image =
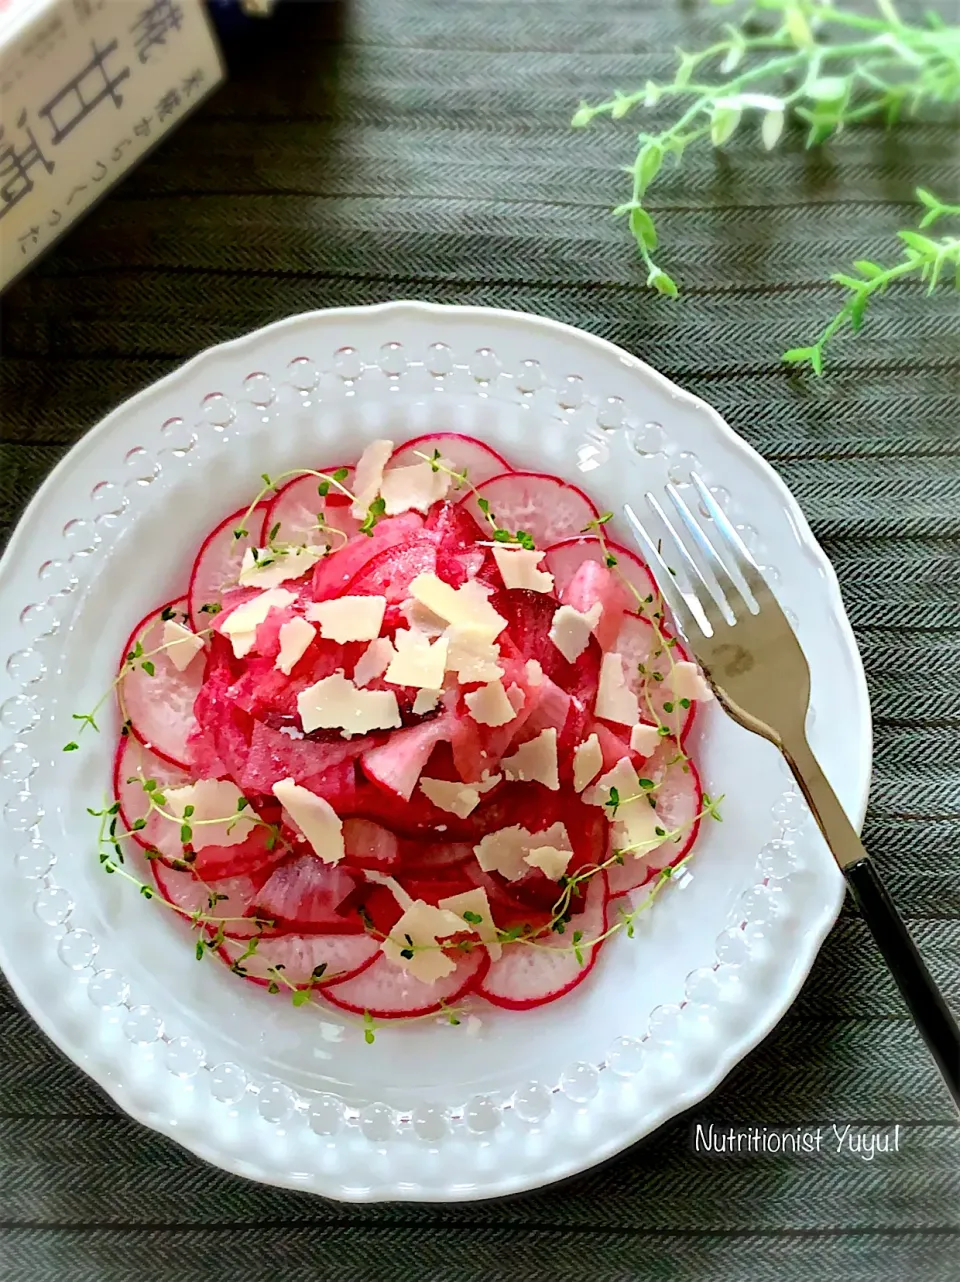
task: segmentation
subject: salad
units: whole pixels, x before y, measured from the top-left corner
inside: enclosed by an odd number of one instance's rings
[[[371,1022],[440,1013],[456,1024],[466,995],[518,1011],[554,1001],[585,981],[609,937],[625,930],[692,849],[703,815],[716,814],[685,745],[697,702],[712,696],[700,673],[665,625],[662,604],[645,564],[609,538],[608,521],[581,490],[554,476],[518,470],[477,439],[440,433],[402,444],[374,440],[354,464],[268,477],[251,505],[219,522],[199,546],[184,594],[143,618],[125,645],[114,687],[122,718],[114,766],[114,797],[98,811],[100,862],[191,924],[198,959],[218,958],[240,977],[300,1004],[318,999]],[[133,851],[146,858],[152,881],[135,877]],[[81,729],[97,728],[94,712],[74,715]],[[646,898],[623,898],[650,881]]]

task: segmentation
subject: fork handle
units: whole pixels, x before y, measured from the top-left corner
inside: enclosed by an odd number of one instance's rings
[[[840,866],[859,909],[941,1073],[955,1103],[960,1107],[960,1031],[878,872],[805,739],[789,748],[784,745],[783,752],[827,843]]]

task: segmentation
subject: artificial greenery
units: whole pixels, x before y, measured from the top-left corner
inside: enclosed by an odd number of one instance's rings
[[[890,125],[933,104],[952,104],[960,100],[960,26],[949,26],[929,10],[920,24],[903,21],[891,0],[875,0],[875,14],[842,9],[826,0],[755,0],[741,14],[738,24],[725,23],[723,37],[697,53],[678,51],[679,64],[672,83],[647,82],[643,88],[596,105],[582,103],[572,119],[573,127],[585,127],[597,116],[623,117],[635,109],[675,103],[674,121],[658,132],[640,132],[637,158],[627,169],[631,182],[630,198],[613,211],[627,220],[647,272],[647,285],[666,296],[677,297],[679,285],[655,259],[659,233],[646,198],[669,156],[679,166],[688,147],[704,142],[722,148],[747,122],[756,122],[763,146],[774,149],[791,117],[805,123],[807,147],[816,146],[858,122],[882,120]],[[846,323],[856,332],[871,299],[896,281],[915,276],[933,290],[950,267],[949,283],[960,290],[960,237],[933,239],[915,231],[900,231],[904,258],[889,269],[865,259],[854,264],[859,276],[837,274],[832,279],[851,292],[849,298],[815,343],[786,352],[783,359],[822,371],[824,346]],[[939,217],[960,215],[960,207],[945,204],[926,190],[916,193],[927,209],[920,228],[928,227]],[[713,0],[715,4],[726,5],[736,0]]]

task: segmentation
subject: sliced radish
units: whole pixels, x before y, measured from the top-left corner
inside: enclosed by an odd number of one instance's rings
[[[134,735],[155,753],[179,766],[187,767],[190,757],[187,740],[197,729],[193,708],[204,678],[205,660],[202,652],[197,652],[182,672],[175,666],[167,650],[161,650],[165,622],[163,614],[182,624],[186,622],[186,598],[180,598],[146,616],[133,631],[124,649],[122,665],[138,643],[147,658],[132,661],[120,683],[120,697]],[[151,665],[153,674],[143,667],[144,662]]]
[[[343,589],[344,595],[367,595],[384,596],[389,604],[397,604],[409,597],[409,585],[419,574],[436,573],[438,556],[436,544],[431,540],[424,538],[414,538],[402,543],[382,549],[378,554],[365,564]]]
[[[344,546],[332,552],[315,566],[311,591],[313,599],[317,601],[332,599],[345,593],[346,585],[359,574],[363,567],[386,548],[402,544],[414,537],[423,529],[423,518],[416,513],[408,512],[396,517],[381,520],[370,535],[357,534]]]
[[[510,465],[492,448],[472,438],[453,433],[436,433],[418,437],[397,448],[389,460],[388,467],[408,466],[424,461],[420,456],[433,457],[435,450],[458,472],[466,470],[468,483],[477,486],[494,476],[510,471]]]
[[[379,953],[379,942],[367,935],[354,933],[304,935],[290,933],[258,937],[256,950],[240,963],[240,958],[248,946],[242,941],[226,939],[220,951],[220,957],[229,965],[242,964],[246,978],[263,986],[276,982],[283,993],[289,985],[337,985],[358,975],[371,965]],[[325,968],[319,978],[314,973],[321,967]],[[283,980],[275,973],[279,970]]]
[[[644,776],[653,780],[659,786],[653,795],[662,826],[669,832],[681,829],[683,834],[678,841],[669,841],[640,856],[624,855],[624,865],[613,865],[607,873],[612,897],[642,886],[660,870],[678,863],[691,849],[699,832],[703,795],[698,773],[692,761],[666,765],[676,751],[672,744],[669,749],[663,749],[642,768]]]
[[[470,492],[461,502],[482,528],[488,528],[488,523],[478,505],[478,498],[485,500],[499,527],[513,533],[522,530],[531,535],[537,547],[546,548],[580,531],[599,515],[593,503],[582,491],[551,476],[532,472],[513,472],[494,477],[477,487],[477,493]]]
[[[360,925],[338,913],[337,909],[356,887],[357,880],[338,867],[324,862],[312,854],[292,855],[275,866],[250,903],[250,914],[271,921],[276,931],[302,933],[352,933],[361,929]]]
[[[562,601],[580,613],[587,614],[596,606],[600,606],[600,617],[593,630],[597,642],[604,651],[609,650],[618,634],[624,615],[632,610],[634,600],[626,585],[615,577],[612,570],[600,562],[589,559],[585,559],[565,588]]]
[[[616,557],[615,575],[630,584],[631,611],[641,613],[652,604],[647,602],[647,596],[657,599],[656,585],[646,565],[635,553],[620,545],[607,541],[602,542],[596,535],[579,535],[563,540],[547,549],[544,565],[554,577],[556,594],[562,601],[567,586],[586,559],[604,564],[608,555]]]
[[[192,628],[197,631],[209,625],[211,614],[202,610],[205,605],[220,605],[224,591],[235,583],[239,574],[244,553],[248,547],[257,547],[266,504],[259,504],[247,518],[247,509],[241,509],[221,521],[202,543],[191,572],[188,594],[188,610]],[[239,528],[246,528],[249,534],[237,539],[234,532]],[[241,522],[246,519],[246,525],[241,527]]]
[[[457,872],[474,859],[474,848],[470,842],[421,842],[401,839],[399,846],[400,863],[404,873],[415,877],[428,876],[442,877]]]
[[[307,782],[322,777],[338,788],[348,789],[353,773],[327,777],[328,773],[347,762],[351,762],[366,749],[374,746],[377,740],[370,736],[325,741],[291,737],[260,722],[255,722],[252,731],[249,752],[238,782],[242,788],[259,793],[270,793],[277,780],[290,777],[307,787]],[[323,795],[335,806],[349,800],[341,794],[330,795],[325,788]]]
[[[322,996],[334,1005],[356,1014],[366,1014],[379,1019],[405,1018],[427,1014],[454,1003],[476,987],[489,966],[489,956],[485,948],[477,947],[457,957],[456,967],[452,973],[430,985],[414,978],[382,956],[361,975],[322,992]]]
[[[537,939],[536,945],[514,943],[505,945],[501,958],[492,964],[478,986],[477,992],[495,1005],[512,1010],[525,1010],[554,1001],[582,983],[595,964],[601,945],[591,945],[591,941],[602,935],[607,925],[607,890],[603,873],[598,873],[588,881],[583,909],[571,917],[562,934],[549,931]],[[583,960],[582,966],[574,951],[573,937],[576,932],[582,932],[578,944]]]
[[[337,530],[349,538],[357,533],[360,523],[350,512],[351,500],[332,484],[324,498],[318,494],[319,478],[311,474],[295,478],[282,487],[266,507],[260,533],[260,547],[272,542],[338,549],[346,541],[329,531]],[[354,471],[351,467],[342,483],[346,489],[352,490]],[[321,469],[328,475],[339,469]],[[322,524],[317,521],[320,515],[323,519]]]
[[[248,938],[259,931],[260,927],[251,920],[243,920],[252,905],[266,873],[222,879],[209,883],[200,880],[190,871],[180,871],[170,868],[157,860],[150,864],[157,886],[162,896],[187,914],[202,913],[214,919],[221,919],[226,936],[232,938]],[[209,923],[212,932],[216,925]]]
[[[343,821],[342,828],[345,851],[345,862],[355,867],[386,871],[396,867],[400,859],[400,843],[396,834],[382,825],[363,818],[348,818]]]
[[[641,720],[652,723],[657,719],[682,739],[688,731],[694,715],[694,704],[684,710],[663,683],[673,663],[690,660],[684,648],[661,624],[659,630],[648,620],[634,615],[626,615],[611,649],[621,655],[627,684],[639,698]],[[666,703],[672,704],[672,711],[665,710]]]
[[[450,738],[453,727],[452,716],[438,716],[433,719],[396,732],[383,744],[366,751],[360,759],[361,766],[368,779],[389,793],[409,802],[421,774],[437,743]]]
[[[147,817],[150,808],[147,794],[140,781],[154,780],[160,791],[196,782],[189,774],[158,757],[129,735],[122,741],[115,760],[114,773],[115,794],[120,806],[120,814],[128,830],[141,818],[147,818],[145,827],[134,832],[134,839],[147,850],[157,850],[165,863],[182,864],[185,852],[180,840],[180,823],[163,817],[155,810]],[[198,851],[191,866],[201,880],[215,880],[249,874],[276,860],[280,853],[268,849],[268,828],[258,823],[243,842],[229,846],[205,846]]]

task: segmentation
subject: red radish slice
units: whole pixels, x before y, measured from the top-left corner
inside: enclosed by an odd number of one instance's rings
[[[386,548],[406,543],[423,529],[423,517],[409,511],[396,517],[380,520],[371,535],[357,535],[345,546],[333,552],[315,566],[311,591],[313,599],[318,601],[331,599],[343,595],[347,584],[359,574],[363,567]]]
[[[195,781],[190,775],[153,754],[132,737],[122,739],[115,761],[114,772],[115,795],[120,804],[120,815],[128,831],[138,819],[148,816],[149,804],[146,793],[139,780],[155,780],[160,790],[186,785]],[[282,852],[268,850],[268,829],[258,824],[243,841],[231,846],[205,846],[197,852],[192,866],[197,876],[205,881],[249,874],[276,860]],[[147,819],[146,826],[134,834],[134,838],[144,849],[156,849],[165,863],[181,863],[183,859],[179,822],[166,819],[154,811]]]
[[[342,828],[345,851],[345,862],[355,867],[386,871],[396,867],[400,857],[400,843],[396,834],[384,826],[363,818],[348,818],[343,821]]]
[[[607,553],[616,557],[615,576],[627,580],[634,590],[630,592],[632,612],[642,612],[648,596],[657,597],[657,588],[648,568],[636,554],[623,546],[605,540],[606,552],[599,538],[594,535],[579,535],[561,541],[548,548],[543,565],[554,577],[556,594],[562,601],[567,586],[586,559],[604,564]]]
[[[435,449],[458,473],[466,470],[468,483],[478,486],[492,477],[510,471],[510,465],[492,448],[472,438],[453,433],[436,433],[418,437],[397,448],[389,460],[388,467],[409,466],[424,461],[419,455],[433,456]]]
[[[537,940],[538,946],[515,943],[505,945],[501,958],[492,964],[478,986],[477,992],[496,1006],[514,1010],[525,1010],[554,1001],[582,983],[595,964],[601,945],[590,946],[590,942],[603,934],[607,926],[607,890],[603,872],[588,881],[583,909],[570,918],[563,933],[548,932]],[[583,958],[582,966],[573,950],[573,934],[582,931],[579,947]]]
[[[679,841],[667,842],[640,856],[624,855],[624,865],[614,865],[607,872],[611,896],[621,895],[644,884],[664,867],[675,865],[689,852],[698,836],[703,797],[699,776],[692,761],[667,766],[666,750],[661,749],[658,756],[643,766],[643,774],[659,785],[654,795],[662,826],[670,832],[680,829],[684,831]]]
[[[182,672],[174,665],[167,650],[157,650],[163,643],[164,620],[161,616],[172,611],[177,622],[186,624],[186,598],[180,598],[145,617],[133,631],[124,649],[123,663],[139,641],[146,658],[135,661],[122,678],[119,693],[134,735],[159,756],[180,766],[186,766],[190,756],[187,740],[197,729],[193,708],[195,700],[203,683],[205,660],[202,652],[198,652]],[[152,665],[153,675],[142,667],[144,662]]]
[[[264,874],[227,878],[211,883],[201,881],[192,872],[173,869],[155,860],[151,865],[157,886],[162,896],[188,914],[201,912],[213,918],[221,919],[226,936],[232,938],[248,938],[259,931],[260,927],[252,920],[243,920],[253,903]],[[208,927],[212,933],[217,927],[209,922]],[[214,895],[218,896],[211,905],[211,899]]]
[[[332,529],[341,531],[348,539],[357,533],[361,522],[350,514],[351,500],[332,484],[325,498],[318,495],[319,478],[311,474],[295,478],[282,487],[265,509],[259,538],[261,547],[274,540],[281,543],[338,549],[344,545],[344,539],[328,532]],[[352,491],[354,470],[351,466],[342,485]],[[339,468],[318,469],[329,476]],[[318,514],[323,516],[323,525],[318,527]],[[271,541],[271,534],[278,525],[278,530]]]
[[[478,497],[487,501],[499,527],[513,533],[522,530],[530,534],[538,548],[546,548],[576,533],[598,517],[598,511],[592,502],[582,491],[551,476],[532,472],[513,472],[494,477],[477,487],[478,494],[470,493],[460,502],[484,529],[489,526],[478,504]]]
[[[354,759],[378,741],[371,736],[325,741],[291,737],[260,722],[254,722],[248,755],[238,782],[241,787],[252,792],[269,793],[278,780],[290,777],[303,785],[322,776],[327,784],[344,791],[351,791],[352,772],[334,776],[329,773]],[[335,807],[349,800],[341,791],[333,793],[324,788],[322,795]]]
[[[456,874],[474,859],[474,849],[471,843],[418,842],[400,839],[399,856],[404,875],[444,877],[448,874]]]
[[[612,649],[621,655],[627,684],[639,698],[641,720],[652,723],[657,719],[682,739],[689,730],[694,714],[694,704],[684,710],[673,696],[665,679],[674,663],[690,660],[684,648],[661,624],[658,632],[651,622],[641,617],[629,615],[624,617]],[[672,712],[665,709],[665,703],[672,703]],[[641,665],[646,675],[640,674]]]
[[[635,601],[625,584],[615,577],[612,570],[600,562],[585,559],[565,588],[562,602],[585,615],[596,605],[600,605],[600,617],[593,631],[601,650],[609,650],[619,631],[624,614],[631,611]]]
[[[241,964],[245,972],[244,977],[264,987],[275,981],[283,992],[288,990],[288,985],[304,986],[309,983],[334,986],[357,976],[373,963],[379,953],[379,942],[363,933],[327,934],[284,934],[258,937],[256,950],[240,964],[239,960],[246,948],[245,942],[227,939],[218,954],[228,965]],[[325,968],[320,978],[314,978],[314,972],[321,966]],[[278,967],[283,981],[274,972]]]
[[[410,583],[420,574],[435,573],[437,568],[437,547],[432,541],[424,538],[416,538],[394,546],[385,548],[363,566],[342,590],[345,595],[364,595],[385,596],[389,604],[399,604],[408,597]]]
[[[210,624],[210,613],[202,611],[202,606],[220,604],[224,589],[235,584],[246,548],[257,546],[265,505],[260,503],[247,518],[247,509],[242,509],[225,518],[204,540],[192,568],[188,592],[188,610],[192,628],[197,631]],[[247,528],[248,536],[237,539],[234,532],[239,528]],[[246,526],[240,526],[245,519]]]
[[[430,984],[417,980],[382,956],[359,976],[324,990],[321,995],[333,1005],[356,1014],[366,1014],[381,1019],[404,1018],[428,1014],[454,1003],[476,987],[489,966],[489,957],[485,948],[477,947],[458,957],[455,970],[449,975]]]
[[[450,716],[438,716],[432,720],[398,731],[390,736],[386,743],[365,752],[359,762],[368,779],[389,793],[406,801],[411,797],[423,770],[437,743],[450,738],[454,722]]]
[[[291,856],[275,866],[250,903],[249,915],[272,921],[274,929],[281,932],[312,933],[353,933],[361,929],[360,923],[339,914],[337,909],[356,887],[357,880],[339,867],[325,863],[313,854]]]

